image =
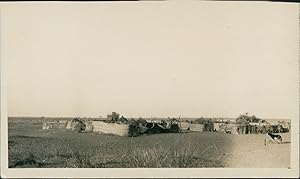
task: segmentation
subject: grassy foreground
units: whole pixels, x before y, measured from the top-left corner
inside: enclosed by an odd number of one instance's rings
[[[38,167],[47,168],[108,168],[145,167],[149,168],[172,167],[225,167],[225,163],[223,159],[223,154],[230,149],[230,141],[226,135],[215,133],[200,133],[162,134],[134,137],[135,138],[122,137],[92,133],[74,133],[63,129],[47,130],[42,130],[42,124],[38,122],[19,121],[17,122],[9,121],[9,156],[9,167],[19,167],[34,168]]]

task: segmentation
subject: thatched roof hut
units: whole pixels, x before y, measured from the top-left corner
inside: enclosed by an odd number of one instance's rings
[[[173,133],[177,133],[180,132],[180,128],[178,124],[173,123],[173,125],[172,123],[169,129],[169,132]]]
[[[164,128],[164,127],[157,123],[147,123],[146,126],[148,128],[147,133],[149,134],[153,134],[166,133],[167,131],[168,130]]]
[[[83,121],[78,118],[76,118],[72,119],[73,120],[67,122],[66,130],[67,129],[69,129],[73,131],[80,132],[85,131],[86,127],[86,125]]]
[[[137,120],[136,121],[139,125],[146,126],[147,122],[145,119],[141,118],[140,118]]]
[[[84,122],[80,121],[78,122],[77,122],[72,130],[77,132],[81,132],[85,131],[86,128],[86,124]]]
[[[118,122],[125,123],[129,122],[127,121],[129,120],[124,117],[124,116],[121,116],[118,120]]]

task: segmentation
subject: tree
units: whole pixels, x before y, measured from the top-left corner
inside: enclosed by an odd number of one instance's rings
[[[236,123],[243,123],[243,124],[252,122],[257,123],[264,121],[264,120],[261,119],[256,117],[255,115],[249,116],[248,113],[243,114],[239,115],[237,119],[236,118]]]
[[[236,122],[236,123],[240,124],[244,124],[249,123],[249,117],[247,113],[246,114],[242,114],[237,117]]]
[[[108,114],[107,117],[107,118],[113,122],[115,122],[119,120],[119,114],[115,112],[112,112],[112,114]]]

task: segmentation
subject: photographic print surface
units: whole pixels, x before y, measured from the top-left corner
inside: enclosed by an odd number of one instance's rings
[[[111,3],[87,4],[40,4],[6,5],[1,12],[2,59],[5,59],[7,96],[8,156],[8,168],[276,168],[291,169],[292,124],[295,120],[297,85],[297,56],[290,55],[297,50],[293,27],[297,27],[292,19],[294,6],[265,5],[257,6],[236,6],[230,3],[218,6],[210,3],[167,3],[151,2],[142,6],[136,3],[118,5]],[[260,18],[254,18],[252,14],[258,14]]]

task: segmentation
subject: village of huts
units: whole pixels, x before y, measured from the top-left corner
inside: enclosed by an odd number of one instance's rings
[[[79,118],[79,117],[69,120],[47,120],[43,117],[43,121],[42,129],[46,130],[57,129],[64,129],[76,132],[91,132],[116,135],[121,136],[133,137],[150,134],[169,133],[196,132],[219,132],[229,134],[261,134],[282,132],[289,132],[290,128],[290,122],[284,121],[270,122],[266,120],[258,118],[255,116],[249,116],[248,113],[242,114],[235,119],[217,118],[210,118],[186,119],[175,118],[157,119],[132,118],[128,119],[115,112],[113,112],[105,118]]]

